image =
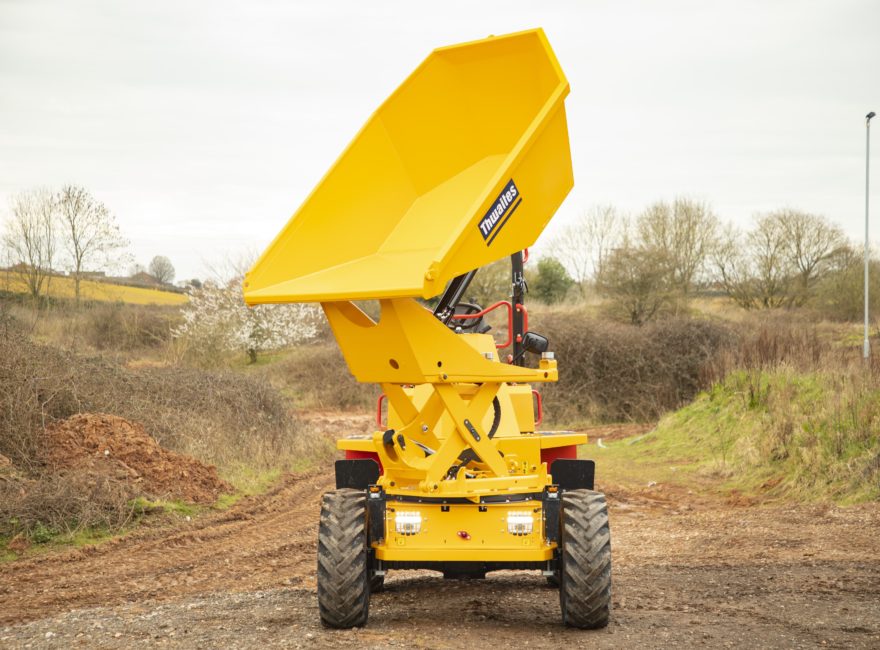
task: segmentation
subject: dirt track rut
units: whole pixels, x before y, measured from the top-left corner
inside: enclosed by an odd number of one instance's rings
[[[386,591],[372,598],[369,627],[343,633],[320,629],[314,592],[315,540],[320,493],[332,486],[329,469],[325,472],[286,477],[273,492],[242,501],[228,511],[204,516],[175,529],[155,527],[97,547],[0,565],[0,647],[126,647],[148,645],[167,647],[472,647],[481,639],[522,646],[665,647],[880,647],[880,506],[876,504],[847,508],[736,505],[717,497],[696,496],[674,486],[658,485],[636,489],[603,485],[610,497],[614,556],[614,615],[609,629],[597,632],[566,630],[559,625],[558,594],[536,574],[503,572],[477,582],[445,581],[427,572],[390,574]]]
[[[19,561],[0,567],[0,624],[36,618],[80,607],[148,600],[161,600],[220,590],[252,590],[296,584],[313,578],[314,566],[316,516],[322,492],[332,488],[332,479],[326,472],[300,476],[287,476],[279,486],[267,494],[247,499],[225,512],[198,518],[174,530],[163,528],[139,531],[125,538],[52,556]]]

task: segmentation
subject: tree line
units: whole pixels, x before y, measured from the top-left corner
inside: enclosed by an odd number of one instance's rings
[[[89,273],[123,266],[130,261],[128,240],[122,235],[115,216],[106,205],[81,186],[68,184],[57,190],[39,189],[22,192],[12,197],[3,230],[2,243],[8,265],[15,269],[23,279],[31,296],[35,299],[46,293],[57,265],[68,269],[73,280],[76,304],[81,302],[81,282]],[[149,266],[149,273],[160,284],[170,284],[174,278],[174,268],[166,256],[155,256]],[[135,267],[133,274],[139,270],[144,267]]]
[[[526,268],[531,295],[548,304],[600,295],[612,316],[639,325],[663,315],[684,311],[695,294],[723,294],[745,310],[813,307],[836,319],[853,320],[860,317],[863,299],[861,250],[848,241],[840,228],[825,217],[789,208],[757,214],[748,229],[722,224],[709,204],[682,196],[670,202],[655,202],[632,219],[610,205],[594,206],[565,228],[544,247],[547,253]],[[131,261],[126,241],[111,210],[81,186],[66,185],[55,191],[40,189],[19,193],[12,198],[2,237],[7,264],[18,271],[35,300],[46,294],[56,265],[63,265],[72,276],[77,305],[81,300],[81,282],[91,272],[120,267]],[[468,292],[479,303],[491,302],[509,290],[509,266],[504,259],[477,274]],[[132,264],[128,275],[149,274],[159,285],[174,282],[175,270],[167,256],[155,256],[147,267]],[[872,291],[880,296],[880,262],[872,260]],[[202,284],[191,280],[193,288]]]
[[[595,206],[558,234],[547,247],[570,275],[572,285],[583,298],[592,290],[606,299],[609,311],[634,324],[643,324],[665,313],[682,311],[696,293],[721,293],[746,310],[811,306],[839,319],[858,319],[863,297],[861,274],[863,260],[861,251],[848,240],[840,228],[825,217],[793,209],[783,209],[757,214],[748,230],[722,224],[707,203],[681,197],[671,202],[655,202],[631,220],[612,206]]]

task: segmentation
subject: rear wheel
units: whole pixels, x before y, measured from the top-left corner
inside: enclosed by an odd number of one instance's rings
[[[611,609],[611,555],[610,532],[605,494],[589,490],[573,490],[564,492],[562,500],[562,529],[560,571],[560,601],[564,625],[586,629],[599,629],[608,625]]]
[[[349,628],[365,625],[368,617],[370,586],[369,557],[366,541],[366,497],[363,491],[348,489],[339,489],[323,495],[318,540],[318,562],[317,585],[320,619],[325,626],[336,628]]]

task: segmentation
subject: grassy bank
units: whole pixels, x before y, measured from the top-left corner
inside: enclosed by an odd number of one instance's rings
[[[609,443],[604,449],[589,449],[611,479],[639,466],[638,475],[646,481],[671,482],[696,485],[710,480],[725,489],[765,496],[809,501],[830,500],[847,503],[880,498],[880,385],[870,373],[854,370],[847,372],[807,372],[781,367],[772,370],[735,371],[696,398],[693,403],[663,418],[653,431],[641,437]]]

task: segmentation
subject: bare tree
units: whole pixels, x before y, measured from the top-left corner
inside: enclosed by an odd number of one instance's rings
[[[595,205],[585,212],[574,222],[565,227],[550,243],[551,252],[561,261],[577,284],[583,296],[589,280],[599,278],[604,264],[612,250],[620,246],[628,230],[627,220],[613,205]]]
[[[707,204],[686,198],[676,198],[672,205],[661,201],[650,206],[638,217],[637,228],[642,247],[661,252],[668,261],[672,285],[686,298],[695,287],[700,274],[704,269],[709,256],[718,239],[718,221]]]
[[[755,302],[755,295],[752,271],[749,258],[745,251],[744,235],[729,223],[719,234],[719,240],[711,255],[711,259],[717,272],[717,277],[726,294],[740,306],[746,309],[750,309],[761,306]]]
[[[609,300],[609,308],[612,314],[623,317],[634,325],[641,325],[649,321],[674,304],[674,288],[671,284],[670,261],[662,251],[637,247],[625,242],[623,246],[616,249],[608,256],[597,283],[600,290]]]
[[[811,301],[824,316],[832,320],[845,321],[857,321],[862,318],[864,305],[864,251],[851,246],[847,246],[834,255],[830,266],[822,275],[815,288],[815,295]],[[869,262],[870,266],[869,279],[869,296],[880,296],[880,258],[872,252]],[[870,300],[870,318],[873,320],[880,316],[880,301]]]
[[[796,292],[791,297],[792,304],[802,305],[809,299],[820,276],[834,265],[834,258],[839,255],[846,255],[847,241],[841,229],[823,217],[789,209],[785,209],[769,214],[767,218],[776,221],[784,239],[788,258],[797,275]]]
[[[170,284],[173,280],[175,276],[175,270],[169,258],[162,256],[155,256],[151,261],[149,265],[149,273],[161,284]]]
[[[58,193],[56,198],[61,225],[63,247],[68,255],[74,279],[76,304],[80,305],[80,289],[82,276],[87,267],[108,266],[114,253],[126,247],[128,243],[122,236],[113,216],[103,203],[99,202],[82,187],[70,185],[65,185]]]
[[[792,303],[792,278],[795,268],[790,257],[786,234],[780,221],[769,215],[762,215],[758,217],[755,229],[748,233],[746,241],[753,265],[753,291],[761,307],[770,308],[788,306]]]
[[[233,252],[227,252],[209,261],[204,259],[202,262],[208,273],[207,281],[212,281],[218,284],[224,285],[237,278],[241,278],[248,274],[260,257],[261,251],[253,246]]]
[[[785,243],[776,221],[764,219],[759,219],[755,229],[744,234],[729,226],[712,257],[719,274],[719,278],[725,291],[737,304],[746,309],[783,307],[790,303],[792,268],[785,253]]]
[[[15,260],[18,268],[26,283],[29,292],[34,299],[39,299],[44,286],[48,294],[56,248],[55,231],[55,203],[52,195],[48,190],[41,189],[21,193],[13,197],[11,204],[11,216],[7,221],[3,239],[4,245],[9,252],[10,258]]]
[[[846,263],[847,247],[843,232],[824,218],[792,210],[783,210],[757,215],[754,229],[743,235],[729,227],[712,255],[719,279],[727,294],[738,304],[747,309],[803,306],[814,297],[817,285],[826,274]]]

